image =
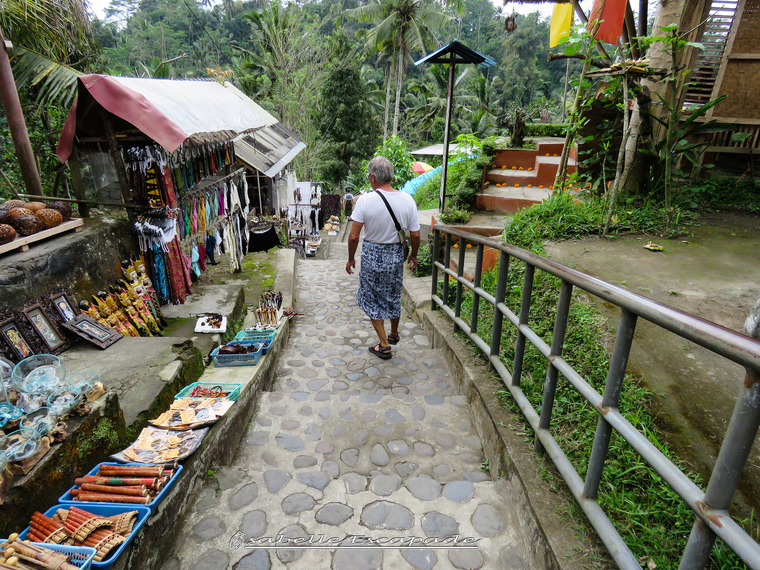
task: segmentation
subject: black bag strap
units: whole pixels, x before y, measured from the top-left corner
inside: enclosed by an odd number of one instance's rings
[[[401,231],[402,229],[392,209],[387,200],[382,193],[378,190],[375,192],[381,197],[387,208],[390,214],[395,225],[397,231]]]

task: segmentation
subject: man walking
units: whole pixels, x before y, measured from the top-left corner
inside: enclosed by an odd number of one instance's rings
[[[344,204],[344,208],[345,214],[347,218],[351,216],[353,208],[353,204],[354,196],[351,192],[347,190],[343,198]]]
[[[357,204],[352,216],[353,221],[348,241],[349,255],[345,270],[351,275],[356,265],[355,255],[363,228],[364,234],[362,247],[359,285],[356,296],[356,302],[369,317],[380,342],[368,349],[372,354],[382,359],[392,358],[390,344],[397,345],[400,340],[398,329],[401,313],[401,300],[403,273],[404,253],[393,216],[403,230],[410,234],[411,250],[408,260],[410,269],[417,266],[417,254],[420,242],[420,226],[415,202],[411,196],[392,188],[393,165],[387,158],[380,156],[372,159],[368,165],[368,178],[373,191],[365,194]],[[384,320],[390,320],[390,334],[386,335]]]

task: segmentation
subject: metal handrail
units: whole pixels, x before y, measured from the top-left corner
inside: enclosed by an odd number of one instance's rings
[[[434,235],[431,297],[434,309],[439,306],[453,321],[455,332],[460,329],[487,356],[491,368],[497,372],[535,433],[535,449],[549,456],[618,566],[623,569],[640,570],[641,566],[596,500],[612,431],[616,431],[690,507],[697,515],[678,570],[700,570],[706,563],[717,535],[753,570],[760,570],[760,545],[730,517],[728,510],[760,423],[760,342],[730,329],[666,306],[599,279],[567,267],[510,244],[438,224],[432,228]],[[746,375],[716,462],[704,492],[621,414],[617,407],[637,321],[639,317],[745,367]],[[621,313],[603,395],[599,393],[561,355],[573,286],[620,307]],[[598,423],[585,480],[581,478],[549,430],[556,386],[559,373],[598,411]],[[534,276],[536,268],[560,279],[561,285],[551,345],[547,345],[528,325]],[[530,342],[549,363],[540,410],[536,410],[520,388],[525,341]],[[510,258],[521,260],[525,265],[521,306],[517,314],[504,303]],[[500,254],[496,294],[492,295],[480,287],[485,246],[498,249]],[[457,271],[451,269],[452,236],[477,244],[475,273],[472,282],[463,277],[466,248],[460,246]],[[501,362],[500,353],[504,316],[517,330],[514,363],[511,371]],[[480,298],[494,307],[494,321],[489,344],[478,335],[477,326]],[[453,311],[443,299],[449,299],[449,278],[443,280],[442,300],[437,294],[439,270],[456,281],[455,305]],[[468,324],[461,316],[463,288],[473,291],[473,305]],[[443,234],[445,239],[443,264],[438,258]]]

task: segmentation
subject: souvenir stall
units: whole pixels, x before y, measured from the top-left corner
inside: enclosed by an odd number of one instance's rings
[[[140,208],[129,211],[157,304],[182,304],[191,292],[192,283],[219,255],[226,254],[231,273],[240,270],[242,258],[248,250],[247,219],[251,205],[244,168],[237,166],[234,138],[238,133],[250,133],[266,125],[248,97],[214,81],[169,80],[86,75],[79,78],[78,94],[60,138],[57,153],[61,160],[76,163],[80,155],[99,151],[107,144],[119,182],[123,203]]]

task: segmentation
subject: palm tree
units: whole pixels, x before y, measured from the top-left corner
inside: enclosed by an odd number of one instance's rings
[[[409,112],[418,128],[429,131],[432,127],[437,117],[443,116],[447,107],[448,99],[448,71],[443,65],[433,64],[427,69],[423,79],[412,84],[409,89],[417,95],[408,97],[408,104]],[[464,85],[464,79],[472,72],[472,67],[465,67],[463,71],[456,77],[454,83],[455,95],[458,101],[465,103],[473,102],[476,98],[471,95],[462,94],[461,90]]]
[[[92,36],[85,0],[4,0],[0,5],[0,28],[15,46],[11,57],[16,83],[19,89],[34,87],[37,91],[37,102],[44,103],[58,102],[66,107],[72,102],[76,87],[76,81],[79,73],[75,68],[84,66],[99,52]]]
[[[452,19],[438,10],[434,0],[375,0],[370,4],[346,11],[347,15],[363,22],[372,22],[376,25],[366,33],[368,51],[377,52],[391,47],[395,79],[395,104],[392,134],[397,136],[400,107],[401,91],[408,61],[412,52],[418,51],[425,52],[433,43],[433,31],[440,29]],[[444,5],[455,3],[444,1]]]

